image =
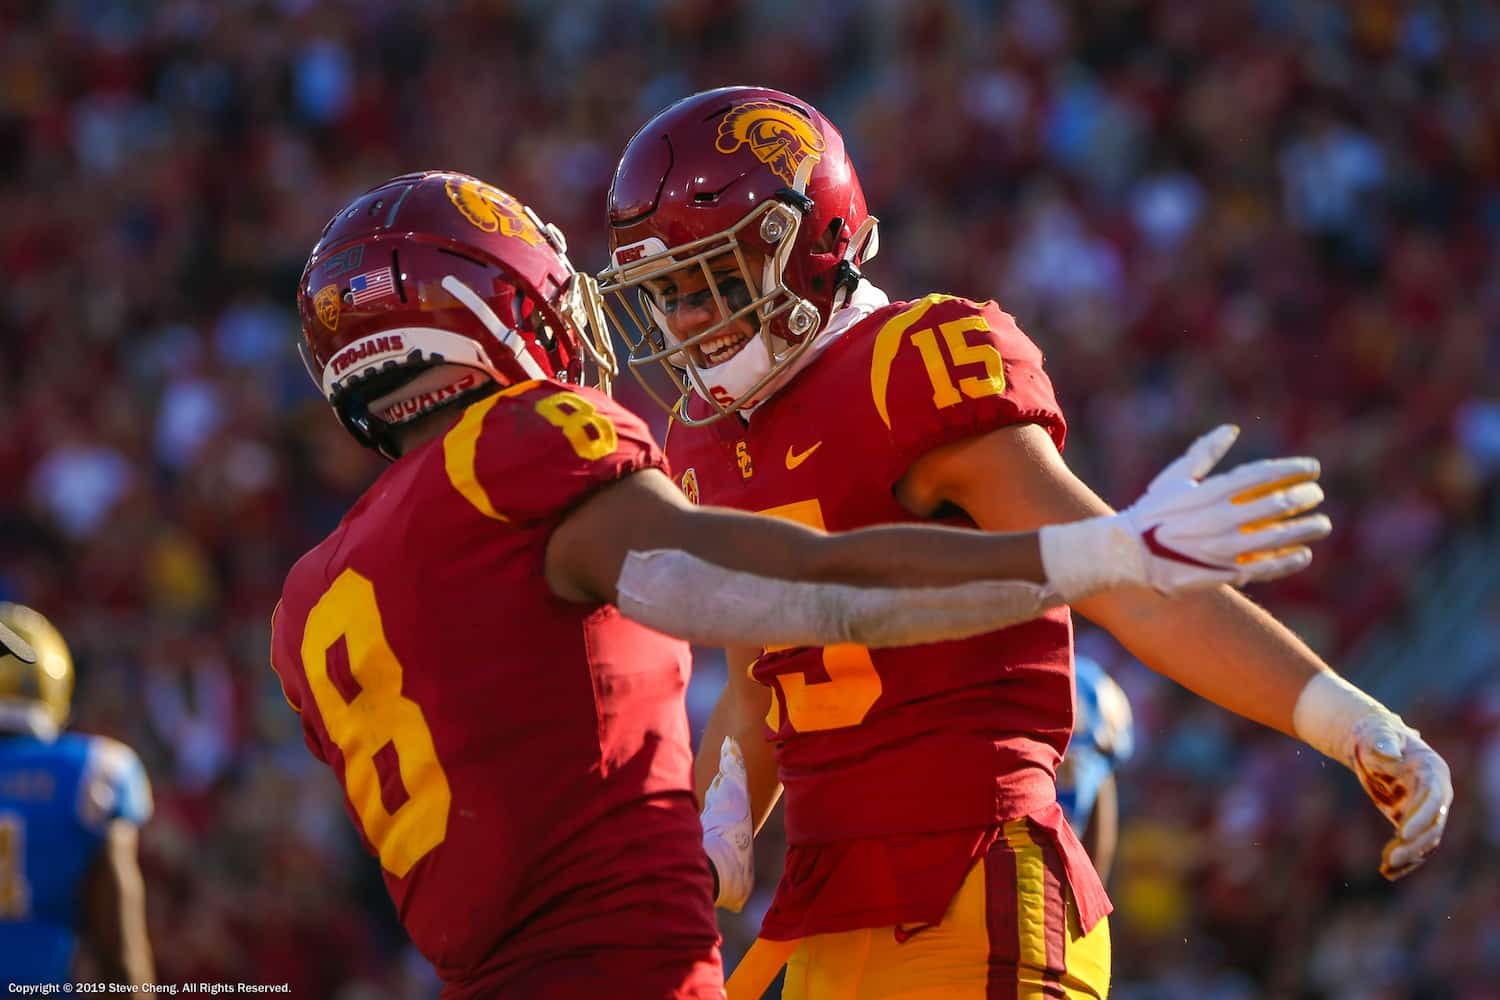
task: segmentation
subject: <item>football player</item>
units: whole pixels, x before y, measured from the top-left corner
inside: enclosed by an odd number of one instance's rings
[[[128,747],[105,737],[61,732],[68,714],[73,682],[73,662],[62,636],[41,614],[25,606],[0,602],[0,975],[13,985],[59,985],[70,981],[70,971],[81,942],[98,978],[117,984],[143,985],[153,983],[153,962],[146,927],[143,881],[137,857],[138,829],[152,813],[151,789],[138,757]]]
[[[1134,745],[1132,715],[1129,700],[1121,688],[1093,658],[1078,655],[1074,664],[1074,729],[1057,774],[1058,802],[1068,823],[1081,840],[1102,882],[1107,885],[1118,841],[1119,814],[1115,770],[1132,756]]]
[[[712,902],[740,902],[751,886],[748,782],[734,752],[720,753],[699,825],[684,704],[689,646],[662,633],[719,644],[886,645],[977,635],[1107,585],[1150,585],[1169,592],[1278,575],[1305,565],[1327,519],[1292,515],[1321,499],[1312,459],[1279,459],[1204,478],[1235,436],[1228,428],[1204,436],[1125,514],[1025,535],[992,535],[941,527],[894,526],[840,536],[773,519],[692,506],[672,482],[644,423],[584,381],[607,383],[614,366],[592,278],[569,265],[562,235],[507,193],[466,175],[433,171],[397,177],[361,195],[329,221],[300,281],[299,304],[309,372],[352,435],[392,461],[332,534],[291,569],[274,617],[272,662],[312,751],[340,777],[350,815],[379,864],[404,926],[444,980],[446,997],[717,998],[723,987]],[[923,589],[884,589],[900,580]]]
[[[696,94],[665,109],[637,131],[620,158],[608,196],[612,265],[600,274],[601,291],[648,389],[674,414],[665,445],[683,490],[701,502],[772,514],[830,530],[925,522],[1019,531],[1110,512],[1061,459],[1066,428],[1038,349],[996,304],[941,294],[892,303],[861,271],[878,250],[877,229],[838,130],[807,102],[771,89],[734,87]],[[960,989],[1103,996],[1109,979],[1108,898],[1055,800],[1054,773],[1071,730],[1069,611],[1059,607],[1031,622],[962,643],[873,651],[855,645],[731,650],[729,683],[713,715],[697,766],[700,782],[713,772],[720,738],[733,733],[742,741],[757,821],[786,789],[787,866],[762,928],[761,957],[791,952],[787,998],[861,996],[947,996]],[[1396,830],[1381,864],[1390,879],[1411,872],[1439,842],[1452,793],[1446,764],[1399,718],[1339,678],[1288,630],[1245,598],[1223,587],[1175,602],[1143,589],[1118,589],[1073,603],[1150,666],[1229,710],[1298,737],[1353,769]],[[758,961],[745,961],[745,996],[766,976]]]

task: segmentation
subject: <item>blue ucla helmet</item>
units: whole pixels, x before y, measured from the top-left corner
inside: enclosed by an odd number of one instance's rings
[[[11,603],[0,603],[0,730],[26,733],[48,740],[55,739],[68,717],[74,681],[73,660],[62,635],[43,615],[28,607]]]

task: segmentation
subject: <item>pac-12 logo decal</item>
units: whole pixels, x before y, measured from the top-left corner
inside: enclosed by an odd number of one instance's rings
[[[827,145],[809,121],[781,104],[767,101],[747,103],[733,108],[720,123],[715,148],[722,154],[731,154],[747,144],[753,154],[787,184],[792,184],[800,166],[808,159],[819,160]]]
[[[700,503],[700,496],[697,476],[694,468],[688,468],[682,475],[680,484],[683,493],[690,502],[696,505]]]
[[[545,238],[519,201],[512,196],[492,186],[473,179],[449,178],[444,185],[447,196],[467,221],[483,231],[518,238],[533,246],[541,246]]]
[[[320,289],[313,298],[314,305],[318,318],[329,331],[336,331],[339,322],[341,306],[339,290],[336,284],[329,284]]]

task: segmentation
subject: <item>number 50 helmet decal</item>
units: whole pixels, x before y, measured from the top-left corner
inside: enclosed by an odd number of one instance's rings
[[[643,367],[662,365],[678,390],[677,398],[664,399],[647,379],[640,380],[655,399],[687,424],[703,424],[759,403],[774,392],[860,279],[857,267],[876,253],[876,219],[867,213],[863,193],[839,131],[813,107],[785,93],[756,87],[731,87],[692,95],[656,115],[630,140],[617,167],[609,193],[611,265],[598,276],[609,319],[631,347],[630,367],[639,376]],[[670,332],[660,289],[701,277],[718,311],[717,321],[679,340]],[[698,361],[693,349],[723,336],[747,319],[757,332],[735,355],[717,365]],[[707,417],[693,418],[685,404],[693,392],[712,405]],[[726,267],[731,269],[731,284],[722,283]]]
[[[298,288],[303,356],[311,377],[354,438],[394,458],[391,430],[398,425],[504,385],[539,377],[579,383],[591,361],[594,380],[605,392],[617,371],[593,279],[571,267],[562,234],[509,194],[466,174],[431,170],[393,178],[360,195],[333,217],[310,255]]]

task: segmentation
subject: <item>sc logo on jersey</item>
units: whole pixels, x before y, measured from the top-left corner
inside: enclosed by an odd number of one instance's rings
[[[746,442],[742,440],[735,444],[735,453],[736,459],[742,479],[750,479],[754,473],[753,462]]]
[[[700,496],[697,476],[694,468],[688,468],[681,477],[680,485],[683,493],[690,503],[696,505],[700,504]]]
[[[827,145],[809,121],[783,105],[767,101],[745,103],[731,110],[720,124],[715,149],[728,156],[747,144],[755,157],[770,168],[777,176],[790,185],[806,159],[819,160]]]
[[[496,188],[473,179],[450,178],[445,183],[446,195],[467,221],[482,231],[489,233],[499,232],[503,235],[520,239],[532,246],[541,246],[545,238],[520,202],[512,196]]]

